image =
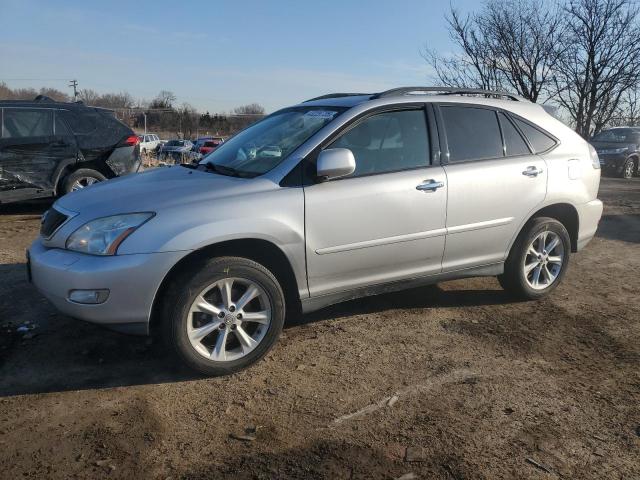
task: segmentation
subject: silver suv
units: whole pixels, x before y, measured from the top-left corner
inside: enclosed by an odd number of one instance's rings
[[[353,298],[464,277],[497,276],[503,288],[523,299],[538,299],[558,286],[567,270],[570,254],[583,248],[594,236],[604,206],[597,198],[601,165],[592,146],[537,105],[512,95],[489,91],[412,87],[371,94],[331,94],[275,112],[232,138],[198,164],[160,169],[102,183],[60,198],[43,218],[41,236],[29,247],[29,273],[38,289],[65,314],[127,332],[147,334],[160,330],[186,363],[205,374],[218,375],[236,371],[258,361],[274,345],[287,317]]]

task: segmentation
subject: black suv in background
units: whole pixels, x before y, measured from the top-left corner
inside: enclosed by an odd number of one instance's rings
[[[597,151],[602,169],[604,174],[612,174],[625,178],[629,178],[639,174],[640,144],[640,127],[618,127],[602,131],[594,136],[590,141]]]
[[[115,118],[111,110],[86,106],[80,102],[74,103],[57,102],[39,95],[34,101],[0,101],[0,204],[40,197],[58,196],[87,186],[96,182],[137,171],[140,164],[139,139],[130,128]]]

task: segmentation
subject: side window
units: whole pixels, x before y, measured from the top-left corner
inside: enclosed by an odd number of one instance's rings
[[[513,117],[514,122],[528,139],[536,154],[537,153],[547,151],[556,145],[556,141],[545,133],[533,126],[517,118]]]
[[[55,118],[55,132],[54,132],[56,136],[62,136],[67,137],[72,136],[72,135],[69,129],[66,124],[62,119],[59,113],[57,112],[56,111]]]
[[[328,148],[348,148],[353,152],[356,162],[356,169],[352,177],[403,170],[421,167],[425,167],[429,164],[430,152],[425,115],[424,110],[403,110],[377,114],[367,118],[348,131],[332,143]]]
[[[73,112],[66,110],[62,110],[58,112],[63,118],[71,129],[76,134],[87,134],[92,132],[95,130],[96,126],[95,122],[91,115],[78,112]]]
[[[531,153],[525,141],[509,119],[501,112],[498,114],[505,144],[505,152],[506,156],[527,155]]]
[[[503,146],[496,112],[492,110],[481,108],[457,106],[442,106],[441,111],[445,126],[449,153],[449,159],[451,163],[473,160],[503,157]]]
[[[44,137],[53,135],[53,110],[25,109],[6,108],[4,111],[4,138],[19,138]]]

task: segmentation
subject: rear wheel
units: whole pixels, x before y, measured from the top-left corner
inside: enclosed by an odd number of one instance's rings
[[[187,365],[206,375],[226,375],[245,368],[261,359],[274,345],[283,327],[285,315],[285,302],[282,290],[273,274],[260,264],[247,259],[236,257],[222,257],[209,260],[201,268],[192,270],[176,280],[170,289],[166,305],[164,323],[164,335],[178,355]]]
[[[521,232],[513,246],[505,263],[504,274],[500,275],[498,279],[503,288],[518,297],[525,299],[536,299],[545,296],[558,286],[566,272],[569,260],[571,247],[569,235],[563,224],[554,219],[545,217],[540,217],[532,220]]]
[[[65,180],[63,190],[65,194],[85,188],[95,183],[106,180],[106,177],[96,170],[91,169],[81,168],[71,173]]]

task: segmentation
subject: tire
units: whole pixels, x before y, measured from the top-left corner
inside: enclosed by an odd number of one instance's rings
[[[76,190],[78,190],[95,183],[107,180],[105,176],[99,172],[92,169],[82,168],[73,172],[65,178],[63,188],[63,193],[66,194]]]
[[[561,282],[568,268],[571,249],[570,237],[564,225],[555,219],[546,217],[537,217],[528,222],[521,232],[513,245],[505,263],[504,273],[498,277],[499,282],[505,290],[520,299],[532,300],[542,298],[554,290]],[[553,246],[552,250],[540,252],[541,248],[540,238],[546,237],[545,246]],[[541,255],[540,259],[529,250],[530,246]],[[525,264],[529,266],[536,266],[525,273]],[[558,239],[557,246],[552,244]],[[536,281],[536,269],[539,273]]]
[[[248,367],[263,358],[275,344],[283,327],[286,309],[283,291],[274,275],[262,265],[248,259],[237,257],[220,257],[205,261],[201,267],[188,269],[183,275],[178,276],[169,288],[164,310],[163,333],[165,339],[181,360],[196,371],[209,376],[227,375]],[[259,293],[242,307],[241,302],[251,285]],[[231,283],[231,302],[225,302],[223,295],[225,284]],[[255,345],[247,341],[245,334],[255,341]],[[260,321],[267,323],[256,323],[259,316],[265,317]],[[253,314],[255,321],[247,319]]]
[[[635,163],[633,159],[629,158],[625,162],[621,172],[621,177],[626,179],[630,179],[634,176],[635,170]]]

